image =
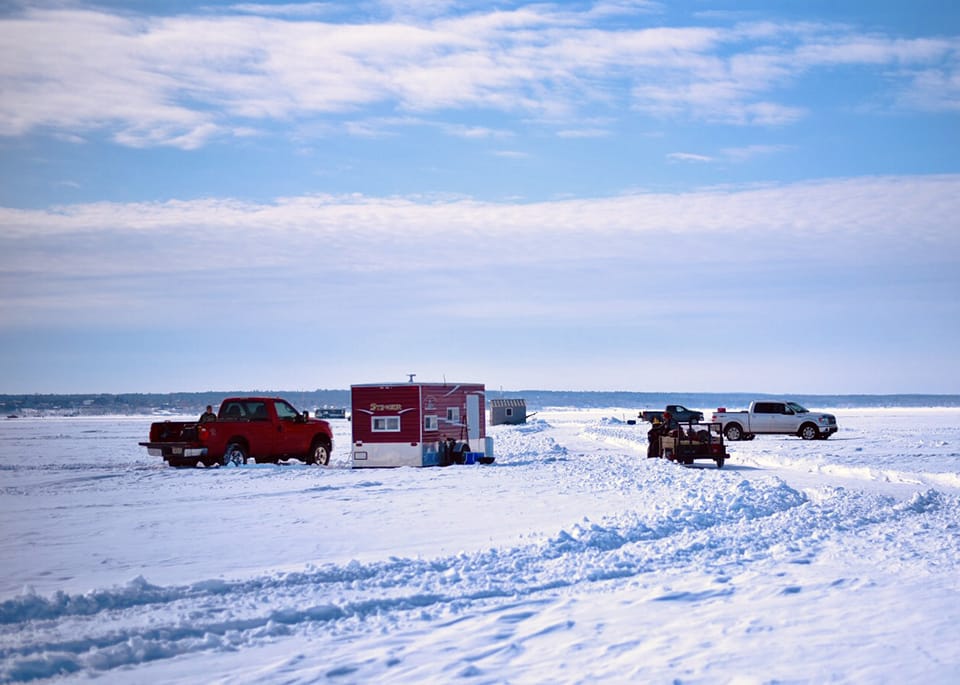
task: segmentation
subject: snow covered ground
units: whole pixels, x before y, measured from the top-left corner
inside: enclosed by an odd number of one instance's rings
[[[337,442],[333,467],[250,465],[235,468],[178,470],[168,468],[136,444],[148,434],[149,417],[0,419],[0,561],[0,681],[246,683],[372,682],[579,683],[960,682],[960,409],[838,409],[841,432],[826,442],[771,436],[729,445],[731,459],[721,471],[707,461],[690,468],[645,458],[646,426],[624,423],[636,410],[559,409],[542,411],[526,426],[493,428],[498,462],[490,466],[365,471],[346,468],[350,423],[334,420]]]

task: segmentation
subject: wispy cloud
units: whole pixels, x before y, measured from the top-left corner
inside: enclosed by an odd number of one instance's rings
[[[756,144],[747,146],[724,148],[715,155],[708,155],[699,153],[683,152],[669,153],[666,159],[677,162],[709,163],[722,162],[742,163],[756,158],[778,154],[793,149],[791,145],[774,145]]]
[[[609,137],[611,133],[610,129],[600,128],[582,128],[578,129],[570,129],[558,130],[556,135],[561,138],[575,139],[580,138],[600,138]]]
[[[667,154],[669,160],[680,162],[690,162],[705,163],[714,161],[714,158],[709,156],[693,153],[677,152]]]
[[[731,125],[785,126],[807,116],[807,110],[780,98],[795,80],[817,70],[873,69],[887,78],[888,100],[902,107],[956,111],[960,97],[960,42],[955,38],[913,40],[858,32],[846,26],[767,23],[615,29],[598,22],[598,15],[631,15],[639,22],[657,7],[650,3],[606,2],[581,12],[558,5],[535,4],[508,10],[453,14],[451,2],[416,3],[396,1],[390,18],[363,21],[328,16],[326,3],[272,5],[248,3],[195,15],[149,16],[76,6],[27,9],[0,17],[0,135],[19,136],[40,129],[78,136],[106,131],[119,144],[137,147],[162,145],[194,149],[218,138],[234,136],[267,123],[343,117],[359,121],[358,112],[374,107],[400,113],[446,112],[479,109],[555,122],[559,135],[600,135],[600,129],[579,124],[607,108],[611,114],[626,105],[651,117],[682,117]]]
[[[787,145],[772,145],[756,144],[747,146],[726,148],[722,150],[723,157],[731,161],[740,162],[747,161],[751,159],[778,154],[793,149],[793,146]]]
[[[329,2],[304,2],[302,3],[239,3],[229,6],[229,10],[236,12],[268,16],[293,17],[312,17],[328,15],[332,13],[334,9],[333,4]]]

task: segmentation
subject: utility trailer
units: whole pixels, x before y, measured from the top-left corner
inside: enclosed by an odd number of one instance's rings
[[[718,468],[722,468],[727,458],[721,423],[700,423],[689,421],[684,423],[679,422],[670,425],[656,426],[648,432],[648,438],[651,442],[651,450],[647,455],[660,457],[690,466],[696,460],[710,460],[715,462]]]

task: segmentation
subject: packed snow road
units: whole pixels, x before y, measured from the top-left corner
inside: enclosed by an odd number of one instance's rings
[[[773,437],[729,445],[731,459],[722,470],[706,462],[690,468],[646,457],[646,426],[625,424],[626,411],[558,410],[542,412],[528,426],[495,428],[496,465],[366,471],[345,469],[350,423],[337,421],[334,467],[251,465],[236,468],[171,470],[137,448],[149,419],[22,419],[0,423],[0,467],[3,473],[0,608],[0,682],[101,680],[107,682],[510,682],[899,682],[912,677],[945,684],[960,679],[960,410],[838,410],[842,431],[826,442]]]

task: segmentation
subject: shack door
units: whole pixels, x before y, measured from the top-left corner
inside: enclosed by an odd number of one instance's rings
[[[480,437],[480,397],[476,394],[467,394],[466,399],[467,425],[467,438],[472,448]]]

